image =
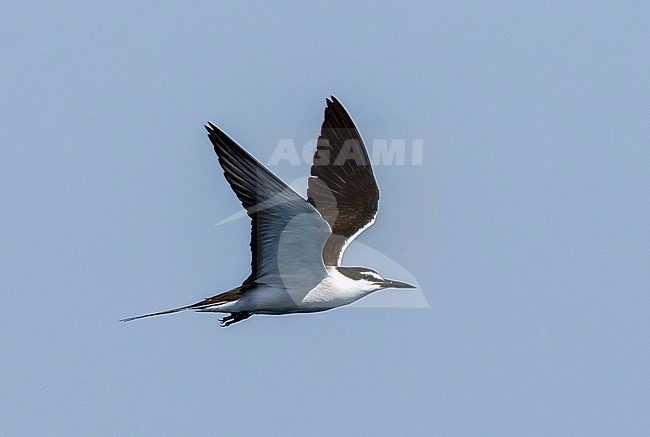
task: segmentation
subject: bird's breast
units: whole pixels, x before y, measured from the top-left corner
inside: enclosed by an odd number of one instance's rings
[[[367,294],[367,291],[360,288],[356,282],[339,274],[340,275],[331,275],[324,279],[315,287],[306,294],[302,301],[303,304],[309,306],[324,306],[328,308],[333,308],[349,304],[359,299]]]

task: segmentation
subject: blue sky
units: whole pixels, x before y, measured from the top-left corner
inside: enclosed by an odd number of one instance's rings
[[[648,2],[624,2],[426,2],[369,4],[344,2],[252,4],[158,2],[154,3],[7,2],[0,18],[1,77],[0,242],[0,394],[0,435],[134,434],[425,435],[645,435],[650,427],[650,330],[649,91]],[[341,98],[366,139],[423,139],[422,165],[378,165],[375,170],[382,195],[378,220],[351,248],[345,264],[373,266],[386,275],[408,273],[419,283],[424,305],[400,309],[396,290],[385,304],[288,317],[256,317],[227,329],[218,328],[217,315],[188,313],[122,324],[119,318],[188,304],[239,284],[249,274],[248,225],[244,219],[214,226],[241,208],[224,179],[202,125],[211,119],[263,162],[268,162],[280,138],[294,138],[299,145],[318,133],[326,96]],[[288,182],[303,183],[310,166],[280,163],[271,169]]]

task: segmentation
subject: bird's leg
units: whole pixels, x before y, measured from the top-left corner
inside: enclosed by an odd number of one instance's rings
[[[232,313],[228,316],[221,319],[220,318],[220,323],[221,327],[226,327],[231,325],[231,324],[239,322],[244,320],[250,317],[251,315],[250,313],[246,312],[234,312],[236,313]]]

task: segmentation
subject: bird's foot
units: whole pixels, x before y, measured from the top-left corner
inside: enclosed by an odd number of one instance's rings
[[[239,322],[244,320],[250,317],[251,315],[250,313],[246,312],[235,312],[237,313],[232,313],[228,316],[223,318],[224,319],[220,319],[220,326],[222,327],[226,327],[231,325],[231,324]]]

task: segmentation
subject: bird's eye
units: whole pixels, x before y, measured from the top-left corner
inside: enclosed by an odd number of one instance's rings
[[[373,272],[364,272],[364,277],[370,281],[374,282],[378,281],[382,283],[383,279],[380,275]]]

